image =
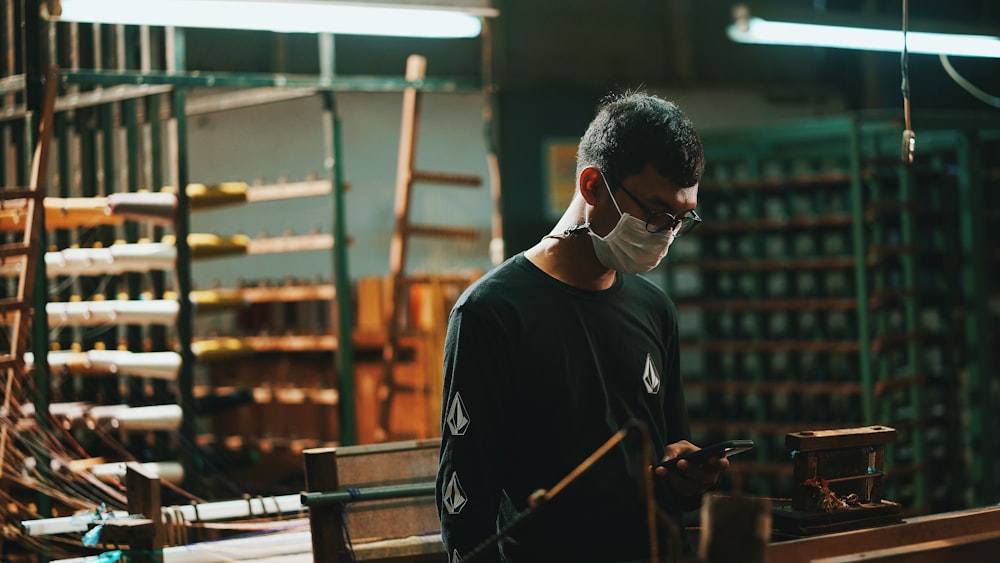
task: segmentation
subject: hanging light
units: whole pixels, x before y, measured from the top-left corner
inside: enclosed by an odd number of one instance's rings
[[[481,18],[499,15],[486,0],[463,0],[415,2],[404,0],[387,1],[285,0],[50,0],[43,6],[47,20],[57,21],[199,28],[257,30],[280,32],[320,33],[440,38],[465,38],[478,36],[482,28]]]
[[[896,30],[771,21],[751,16],[745,6],[739,6],[734,12],[735,20],[727,29],[727,35],[731,40],[742,43],[822,47],[890,52],[900,53],[904,39],[902,31]],[[1000,37],[985,35],[952,34],[909,31],[906,35],[906,48],[911,53],[955,56],[1000,58]]]

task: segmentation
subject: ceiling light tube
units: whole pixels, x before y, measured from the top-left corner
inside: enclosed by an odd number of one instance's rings
[[[225,29],[259,30],[281,32],[320,33],[437,38],[465,38],[479,36],[482,26],[481,17],[497,16],[496,10],[478,4],[468,7],[458,4],[432,3],[418,4],[402,0],[394,3],[318,0],[58,0],[45,16],[51,21]]]
[[[901,52],[903,45],[903,31],[893,30],[822,25],[770,21],[755,17],[740,18],[728,27],[727,34],[731,40],[742,43],[824,47],[850,49],[895,52]],[[1000,37],[983,35],[964,35],[907,31],[906,46],[909,53],[936,54],[955,56],[1000,58]]]

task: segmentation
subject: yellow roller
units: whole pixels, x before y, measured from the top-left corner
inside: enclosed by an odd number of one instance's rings
[[[218,338],[216,339],[208,339],[192,342],[191,347],[192,351],[199,362],[209,362],[229,360],[237,358],[249,356],[255,353],[255,349],[238,338]]]
[[[245,307],[249,302],[240,290],[197,290],[189,292],[189,297],[198,312],[207,312],[225,310],[239,309]]]
[[[187,240],[191,250],[191,255],[193,259],[239,255],[246,254],[250,239],[245,235],[240,234],[226,237],[208,233],[190,233]],[[162,242],[171,245],[176,245],[176,239],[174,235],[163,236]]]
[[[198,184],[189,184],[186,189],[187,194],[190,199],[190,207],[194,210],[198,210],[229,205],[241,204],[247,202],[248,185],[244,182],[225,182],[212,185]]]

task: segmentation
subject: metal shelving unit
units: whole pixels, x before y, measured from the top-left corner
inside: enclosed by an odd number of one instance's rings
[[[52,302],[67,307],[80,296],[100,300],[175,301],[176,322],[113,321],[101,327],[64,325],[40,331],[36,357],[46,357],[49,343],[60,351],[117,350],[158,353],[176,351],[180,358],[176,378],[131,377],[126,371],[97,379],[83,375],[101,368],[76,363],[40,380],[39,387],[53,390],[53,402],[81,401],[90,404],[124,404],[132,407],[178,404],[182,412],[179,430],[114,431],[128,451],[127,455],[141,461],[180,459],[189,486],[195,476],[204,476],[207,461],[198,441],[204,429],[203,398],[195,396],[197,373],[208,361],[200,355],[194,319],[200,310],[192,282],[194,264],[200,257],[192,241],[190,216],[198,207],[186,188],[192,184],[188,168],[188,116],[193,110],[201,113],[309,96],[321,97],[324,138],[315,142],[327,148],[321,167],[333,211],[330,252],[334,271],[312,294],[330,303],[329,333],[313,339],[322,354],[329,354],[329,367],[336,380],[323,398],[336,412],[325,443],[355,444],[353,290],[348,269],[348,250],[345,214],[342,139],[336,96],[343,92],[402,92],[408,88],[444,93],[481,91],[480,83],[424,77],[417,84],[400,76],[344,76],[335,74],[332,35],[318,36],[320,70],[314,75],[261,74],[187,71],[185,67],[185,33],[183,29],[46,22],[20,13],[18,1],[2,1],[7,28],[3,34],[11,61],[23,55],[23,43],[32,45],[26,59],[61,65],[53,152],[55,173],[48,195],[65,199],[103,199],[172,185],[177,207],[167,221],[146,222],[133,216],[119,222],[105,217],[74,224],[72,218],[50,227],[53,252],[75,247],[107,249],[122,244],[166,242],[176,250],[176,259],[168,266],[104,275],[88,271],[51,275],[38,309]],[[7,154],[27,160],[31,136],[6,126],[9,121],[29,117],[24,91],[40,80],[39,70],[5,64],[0,82],[3,110],[4,179],[20,176],[21,168],[8,170]],[[79,419],[61,421],[90,455],[106,454],[114,460],[122,455]],[[227,89],[225,104],[190,103],[189,89]],[[13,24],[23,18],[42,40],[30,41]],[[48,396],[36,394],[38,412],[49,412]],[[289,338],[268,339],[266,346],[281,348]],[[38,14],[37,5],[30,3],[26,13]],[[378,351],[382,343],[365,345]]]
[[[679,240],[664,271],[681,316],[682,359],[696,441],[704,443],[745,435],[759,443],[753,454],[734,463],[734,486],[773,497],[789,497],[792,470],[783,439],[788,432],[878,424],[896,427],[900,437],[887,456],[888,497],[915,513],[952,509],[995,500],[995,487],[984,469],[991,466],[986,428],[996,428],[992,412],[998,379],[988,351],[997,341],[987,333],[985,225],[982,199],[990,184],[986,170],[996,161],[998,121],[965,115],[924,116],[918,136],[917,163],[905,166],[899,159],[900,120],[872,113],[703,134],[708,163],[700,197],[705,223],[695,236]]]

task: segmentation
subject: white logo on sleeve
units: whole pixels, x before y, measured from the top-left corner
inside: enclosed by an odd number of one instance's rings
[[[459,436],[464,435],[471,421],[459,393],[456,392],[448,410],[447,424],[452,435]]]
[[[657,394],[660,387],[660,378],[650,355],[647,354],[643,377],[643,382],[648,394]]]
[[[458,480],[457,471],[452,476],[447,485],[443,495],[443,503],[449,514],[458,514],[464,507],[467,503],[468,499]]]
[[[456,549],[454,550],[453,551],[452,558],[450,563],[461,563],[462,559],[457,549]]]

